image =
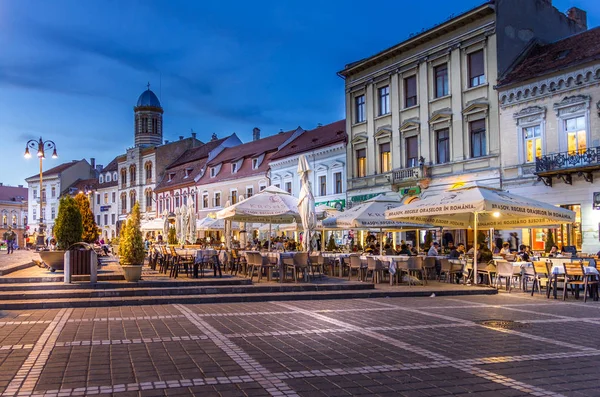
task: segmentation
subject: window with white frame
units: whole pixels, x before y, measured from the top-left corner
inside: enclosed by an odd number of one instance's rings
[[[584,115],[570,118],[563,120],[565,133],[567,142],[567,149],[569,154],[584,153],[587,147],[587,137],[586,118]]]
[[[203,208],[209,208],[209,198],[208,193],[203,193],[202,198]]]
[[[469,83],[469,87],[475,87],[480,85],[485,84],[484,59],[484,53],[483,49],[468,54],[468,65]]]
[[[390,111],[390,93],[389,86],[383,86],[385,87],[380,87],[378,90],[379,104],[379,115],[384,115],[389,113]]]
[[[259,191],[263,191],[266,187],[266,185],[262,184],[260,185],[259,186]]]
[[[37,218],[37,210],[35,209],[33,209],[32,216],[33,220],[35,221]]]
[[[230,200],[231,205],[236,204],[238,200],[237,191],[237,189],[230,191]]]
[[[290,180],[289,182],[285,182],[285,191],[289,193],[290,194],[292,194],[292,183]]]
[[[238,166],[237,161],[236,163],[232,163],[231,166],[231,171],[232,173],[236,173],[238,170]]]
[[[442,64],[437,66],[433,68],[434,86],[435,90],[434,95],[435,98],[438,98],[446,96],[449,94],[449,85],[448,66],[446,62]]]
[[[334,174],[335,190],[334,188],[335,194],[341,194],[342,192],[342,172],[336,172]]]
[[[55,198],[56,196],[56,187],[52,186],[51,189],[51,198]]]
[[[523,127],[522,129],[524,142],[525,154],[525,162],[530,163],[535,162],[536,158],[541,157],[542,155],[542,134],[540,125],[535,125],[533,126]]]
[[[366,118],[365,95],[360,95],[355,97],[355,122],[358,123],[364,122]]]
[[[109,200],[108,193],[104,193],[104,204],[108,204],[109,202]]]
[[[322,196],[326,196],[327,194],[327,180],[326,175],[323,175],[319,176],[319,195]]]
[[[252,197],[253,193],[253,187],[247,187],[246,190],[246,198]]]
[[[221,205],[221,193],[219,192],[215,192],[214,195],[214,203],[215,207],[220,207]]]
[[[55,207],[51,207],[51,219],[54,220],[56,215],[56,209]]]
[[[108,225],[108,214],[104,214],[104,225]]]
[[[211,178],[212,178],[216,176],[216,169],[215,167],[211,167],[210,174]]]
[[[257,169],[258,167],[258,160],[257,158],[253,158],[252,161],[252,169]]]
[[[37,189],[33,189],[33,198],[36,199],[37,197]]]
[[[100,184],[104,183],[104,179],[102,175],[100,175],[99,178],[99,183],[102,183]]]

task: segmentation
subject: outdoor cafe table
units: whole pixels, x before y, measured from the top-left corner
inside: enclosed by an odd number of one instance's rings
[[[247,256],[245,255],[249,252],[252,253],[256,253],[260,254],[264,258],[268,258],[271,263],[276,263],[279,269],[279,282],[283,282],[284,280],[285,271],[283,261],[285,259],[292,258],[299,252],[270,252],[272,251],[267,252],[249,251],[242,251],[241,254],[245,256],[247,261]]]
[[[322,255],[324,258],[337,259],[344,260],[350,257],[351,253],[343,253],[327,252],[323,252]],[[341,263],[340,262],[339,273],[339,277],[343,277],[343,267]]]
[[[569,259],[568,261],[564,260],[558,261],[552,260],[552,266],[549,277],[550,277],[549,283],[552,282],[553,284],[553,295],[554,299],[557,299],[557,291],[558,275],[565,275],[564,266],[564,262],[578,262],[582,259],[573,258],[573,260]],[[590,266],[584,266],[583,268],[586,275],[593,275],[600,276],[600,272],[594,267]],[[549,298],[550,291],[547,287],[547,298]]]

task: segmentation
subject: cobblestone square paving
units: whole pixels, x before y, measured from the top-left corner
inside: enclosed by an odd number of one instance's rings
[[[226,304],[170,305],[48,310],[0,311],[0,396],[6,396],[215,396],[526,396],[600,396],[600,304],[532,298],[522,294],[503,294],[495,296],[302,301]],[[501,326],[490,324],[487,320],[497,320]]]

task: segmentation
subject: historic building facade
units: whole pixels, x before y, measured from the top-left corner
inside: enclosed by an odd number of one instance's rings
[[[21,185],[16,187],[12,186],[6,186],[0,183],[0,237],[11,227],[17,235],[17,242],[20,247],[24,247],[25,243],[23,238],[28,222],[28,189]]]
[[[54,221],[58,213],[59,199],[61,195],[73,193],[68,188],[79,190],[72,185],[81,180],[85,180],[96,177],[95,159],[91,159],[92,165],[87,160],[83,159],[58,165],[43,172],[42,181],[43,185],[40,189],[39,173],[26,179],[28,186],[28,195],[27,199],[28,207],[28,224],[30,227],[30,233],[39,228],[39,223],[40,219],[44,219],[46,226],[46,234],[51,235],[54,224]],[[43,197],[43,215],[41,211],[41,201]]]
[[[117,234],[116,224],[119,216],[118,205],[119,196],[118,173],[118,166],[119,160],[125,160],[118,157],[110,162],[107,166],[100,170],[94,195],[91,198],[94,216],[101,235],[105,240],[114,238]]]
[[[475,181],[492,186],[500,186],[500,151],[498,97],[494,89],[498,75],[506,71],[534,36],[551,41],[585,30],[585,12],[573,9],[568,17],[554,8],[549,0],[498,0],[485,3],[368,58],[350,64],[337,74],[345,79],[346,95],[346,129],[348,136],[346,162],[348,173],[348,198],[355,203],[385,192],[398,191],[403,198],[427,193],[423,190],[445,190],[458,183]]]
[[[523,53],[521,60],[500,80],[498,88],[500,107],[502,182],[503,188],[517,194],[568,208],[576,212],[577,218],[575,225],[565,225],[554,230],[553,239],[560,246],[574,246],[580,251],[594,253],[600,251],[600,187],[596,179],[600,165],[600,28],[596,28],[550,44],[535,43]],[[520,230],[522,240],[536,249],[543,249],[548,233],[547,229]]]
[[[154,190],[157,183],[163,178],[166,167],[186,151],[202,144],[193,132],[191,136],[186,138],[180,135],[179,140],[171,142],[167,141],[163,142],[163,111],[159,99],[149,87],[139,97],[134,110],[134,147],[127,149],[126,154],[118,157],[117,171],[118,177],[118,196],[116,205],[118,209],[117,234],[121,223],[127,216],[136,202],[140,202],[140,209],[144,218],[155,218],[157,210],[156,199]]]
[[[271,184],[287,191],[298,197],[301,187],[301,182],[297,175],[298,158],[301,154],[305,155],[312,169],[311,178],[312,187],[316,205],[326,205],[341,211],[346,207],[346,145],[347,137],[345,129],[347,121],[341,120],[336,122],[309,130],[304,131],[292,141],[283,147],[272,156],[269,163]]]

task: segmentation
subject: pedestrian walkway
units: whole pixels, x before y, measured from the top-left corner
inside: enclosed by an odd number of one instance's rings
[[[33,260],[39,260],[39,255],[33,251],[26,250],[20,249],[22,250],[16,250],[11,254],[7,254],[7,251],[0,251],[0,276],[12,273],[22,269],[25,269],[33,266]]]
[[[523,296],[502,294],[490,296],[276,302],[226,304],[138,306],[102,308],[13,311],[0,312],[0,392],[4,396],[26,395],[47,396],[101,395],[128,396],[139,395],[258,396],[324,396],[359,395],[382,396],[449,395],[490,396],[598,396],[600,342],[592,338],[600,325],[598,303],[543,301]]]

